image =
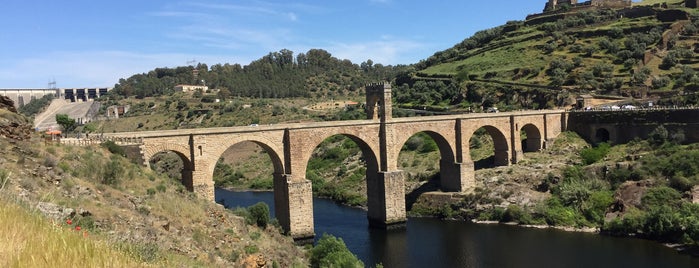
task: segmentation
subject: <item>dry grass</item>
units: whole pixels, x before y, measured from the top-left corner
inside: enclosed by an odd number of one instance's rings
[[[112,248],[104,242],[93,239],[85,233],[71,229],[64,223],[51,223],[40,215],[28,212],[18,204],[0,198],[0,251],[0,267],[146,267],[129,256]]]

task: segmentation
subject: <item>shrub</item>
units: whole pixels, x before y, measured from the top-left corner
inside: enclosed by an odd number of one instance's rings
[[[119,155],[122,156],[126,156],[125,150],[123,148],[112,141],[106,141],[101,144],[102,147],[106,148],[113,154]]]
[[[601,143],[596,147],[587,148],[583,149],[580,153],[581,159],[582,157],[584,165],[589,165],[598,161],[604,158],[608,153],[610,149],[610,145],[607,143],[602,142],[604,143]]]
[[[259,202],[247,208],[248,212],[247,219],[249,224],[253,224],[253,223],[262,228],[266,228],[269,222],[270,218],[270,213],[269,206],[263,202]]]
[[[113,156],[109,162],[106,165],[103,170],[101,181],[104,184],[115,186],[119,183],[119,179],[124,173],[124,168],[117,157]]]
[[[314,248],[310,250],[310,262],[312,267],[364,267],[363,263],[354,255],[348,250],[343,240],[327,234],[323,234],[323,235]]]
[[[666,206],[675,207],[679,207],[682,200],[682,194],[676,190],[672,188],[665,186],[650,188],[641,199],[643,207],[647,209],[652,209],[655,207]]]
[[[668,137],[670,135],[665,127],[661,126],[658,126],[652,131],[648,135],[648,139],[652,145],[661,145],[666,142]]]
[[[547,224],[554,226],[574,226],[576,222],[576,212],[571,208],[565,207],[558,198],[553,197],[546,200],[545,207],[543,212],[544,218]]]
[[[502,222],[516,222],[522,224],[528,224],[532,222],[532,218],[529,212],[522,208],[516,205],[510,205],[505,211],[500,220]]]

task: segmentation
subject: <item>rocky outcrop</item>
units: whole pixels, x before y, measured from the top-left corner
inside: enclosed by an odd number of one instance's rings
[[[642,200],[642,198],[648,189],[653,186],[652,181],[646,180],[641,181],[628,181],[621,184],[616,192],[614,196],[614,202],[611,209],[606,215],[605,219],[608,221],[623,215],[630,207],[640,207]]]
[[[17,111],[14,106],[14,102],[8,97],[6,96],[0,96],[0,109],[4,109],[14,113],[17,113]]]
[[[32,126],[27,119],[27,118],[17,113],[12,100],[4,96],[0,96],[0,137],[3,137],[15,140],[24,140],[29,139],[33,130]]]

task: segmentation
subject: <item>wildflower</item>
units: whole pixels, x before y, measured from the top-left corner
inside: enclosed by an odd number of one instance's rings
[[[71,225],[72,225],[72,220],[71,219],[67,219],[66,222],[66,224]]]
[[[75,229],[76,231],[80,231],[81,229],[81,227],[80,226],[76,226]]]

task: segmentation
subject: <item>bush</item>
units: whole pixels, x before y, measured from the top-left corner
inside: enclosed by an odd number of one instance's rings
[[[580,153],[581,159],[582,157],[584,165],[589,165],[598,161],[604,158],[608,153],[610,149],[610,145],[607,143],[602,142],[604,143],[601,143],[596,147],[587,148],[583,149]]]
[[[529,212],[522,208],[516,205],[510,205],[505,211],[500,220],[502,222],[516,222],[520,224],[529,224],[533,222],[532,218]]]
[[[106,141],[101,144],[101,146],[105,148],[111,152],[113,154],[119,155],[122,156],[126,156],[125,150],[123,148],[112,141]]]
[[[546,200],[545,207],[543,213],[544,219],[547,224],[554,226],[574,226],[576,222],[576,212],[571,208],[565,207],[558,198],[553,197]]]
[[[270,220],[270,213],[269,206],[263,202],[259,202],[247,208],[248,212],[247,219],[249,224],[253,224],[253,223],[262,228],[266,228]]]
[[[650,210],[651,209],[662,206],[678,207],[681,203],[682,199],[682,194],[676,190],[672,188],[665,186],[650,188],[641,199],[643,207]]]
[[[310,262],[312,267],[364,267],[364,264],[354,255],[348,250],[343,240],[327,234],[323,234],[323,235],[316,245],[310,252]]]
[[[117,157],[113,156],[110,162],[107,163],[103,170],[101,181],[103,184],[115,186],[119,183],[119,178],[123,176],[124,172],[124,168]]]

